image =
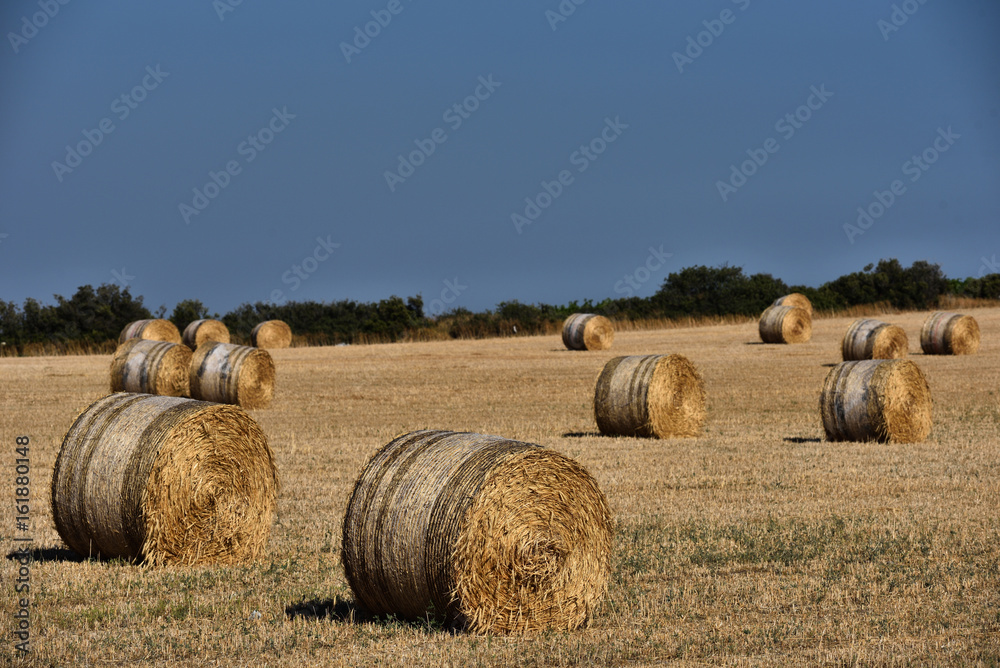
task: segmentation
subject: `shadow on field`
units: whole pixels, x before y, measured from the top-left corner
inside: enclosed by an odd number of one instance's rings
[[[839,363],[825,363],[827,364],[823,364],[820,366],[830,368],[838,366]]]
[[[822,442],[822,438],[798,437],[787,437],[783,438],[784,442],[800,444],[805,443],[817,443]]]
[[[46,548],[42,549],[34,549],[30,552],[32,561],[39,562],[51,561],[68,562],[83,562],[88,560],[88,559],[71,550],[63,548]],[[15,551],[7,554],[6,557],[9,560],[16,560],[22,557],[23,553]]]
[[[315,599],[286,606],[285,611],[287,617],[291,619],[302,618],[312,620],[328,619],[332,621],[350,624],[374,623],[387,626],[394,625],[403,625],[412,627],[445,631],[450,629],[433,620],[404,620],[391,615],[374,615],[357,606],[354,601],[338,597],[334,599]]]
[[[562,437],[569,438],[579,438],[596,437],[600,437],[603,435],[598,432],[570,432],[562,434]]]

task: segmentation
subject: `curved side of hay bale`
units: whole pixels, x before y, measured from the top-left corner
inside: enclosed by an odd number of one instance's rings
[[[601,433],[609,436],[674,437],[694,437],[700,434],[706,418],[704,382],[694,365],[684,356],[672,354],[618,357],[611,360],[604,366],[595,387],[594,407],[595,419]]]
[[[186,326],[182,335],[183,343],[192,350],[194,350],[203,343],[211,341],[225,343],[230,343],[230,334],[225,324],[218,320],[210,319],[204,319],[191,322]]]
[[[804,295],[800,293],[791,293],[775,300],[772,306],[778,306],[787,305],[796,306],[805,309],[809,314],[811,318],[813,314],[813,308],[809,299]]]
[[[807,343],[811,338],[811,315],[801,307],[790,305],[769,306],[761,315],[759,323],[759,332],[761,340],[766,343]]]
[[[935,312],[926,319],[921,329],[921,348],[925,354],[946,355],[976,354],[980,345],[980,331],[977,321],[971,316],[946,312]]]
[[[292,332],[290,327],[284,321],[278,320],[271,320],[262,322],[255,326],[251,332],[251,341],[253,346],[258,348],[267,349],[286,348],[290,346],[292,342]]]
[[[192,354],[186,346],[169,342],[132,338],[119,345],[114,354],[110,368],[110,392],[132,392],[182,397],[189,395],[189,370]]]
[[[371,458],[357,479],[344,516],[342,554],[346,577],[359,603],[374,614],[393,613],[414,620],[430,615],[479,633],[514,633],[544,629],[571,630],[586,622],[600,601],[610,574],[611,518],[606,499],[591,476],[570,458],[538,446],[486,435],[440,431],[417,431],[396,438]]]
[[[66,544],[81,555],[144,561],[155,565],[176,564],[241,563],[263,555],[270,530],[279,485],[272,453],[262,430],[252,418],[239,408],[181,398],[119,393],[102,398],[86,409],[67,432],[54,466],[51,490],[53,516],[58,533]]]
[[[905,332],[899,327],[874,319],[861,318],[854,321],[849,327],[842,341],[842,357],[844,361],[851,361],[877,359],[896,359],[905,357],[908,353],[908,340]]]
[[[197,399],[222,403],[237,404],[245,408],[265,408],[271,401],[274,393],[275,369],[272,359],[267,351],[252,347],[218,342],[208,342],[199,346],[193,353],[190,368],[190,395]]]
[[[119,337],[119,343],[124,343],[127,339],[135,338],[164,341],[178,344],[182,343],[180,332],[171,321],[163,319],[145,319],[131,322],[124,327]]]
[[[614,329],[611,321],[601,315],[577,313],[569,316],[564,322],[562,333],[562,340],[567,349],[574,350],[605,350],[610,348],[614,339]]]
[[[820,412],[827,439],[831,441],[872,441],[910,443],[922,441],[928,436],[932,427],[932,399],[926,378],[917,365],[907,360],[867,360],[843,362],[834,367],[826,377],[820,399]]]

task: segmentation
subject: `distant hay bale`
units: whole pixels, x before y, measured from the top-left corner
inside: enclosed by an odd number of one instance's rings
[[[428,615],[477,633],[520,633],[545,629],[572,630],[586,622],[603,596],[611,569],[612,520],[605,497],[586,470],[568,457],[532,444],[478,434],[441,431],[417,431],[396,438],[368,460],[353,489],[343,521],[342,558],[346,576],[360,606],[375,614],[395,614],[408,619],[423,619]]]
[[[612,323],[605,317],[593,314],[576,313],[569,316],[564,322],[562,333],[563,344],[570,350],[605,350],[610,348],[614,339],[614,329]]]
[[[284,322],[280,320],[268,320],[260,323],[254,327],[251,333],[251,337],[252,345],[259,348],[266,349],[286,348],[290,346],[292,341],[292,332],[289,326]]]
[[[272,401],[275,379],[275,367],[268,352],[257,348],[226,343],[208,342],[199,346],[193,353],[190,368],[190,389],[192,397],[207,401],[234,404],[253,409],[266,407]]]
[[[909,360],[867,360],[843,362],[832,368],[825,380],[820,400],[820,411],[827,439],[831,441],[874,441],[905,443],[919,442],[926,438],[932,428],[932,400],[927,380],[918,366]]]
[[[218,320],[210,319],[202,319],[191,322],[186,326],[182,336],[183,343],[193,350],[203,343],[211,341],[225,343],[230,343],[230,334],[228,329],[225,324]]]
[[[908,353],[908,340],[904,331],[899,327],[874,319],[861,318],[854,321],[849,327],[842,341],[842,356],[844,361],[876,359],[895,359],[905,357]]]
[[[278,482],[272,452],[259,425],[241,408],[180,398],[118,392],[96,401],[81,414],[67,432],[55,463],[51,488],[53,518],[61,539],[78,554],[147,562],[154,565],[177,564],[237,564],[258,558],[265,550],[276,501]]]
[[[946,312],[935,312],[926,319],[921,330],[921,348],[925,354],[958,355],[973,354],[978,351],[980,344],[980,331],[977,321],[971,316]]]
[[[595,387],[594,409],[597,425],[602,434],[614,436],[671,437],[694,437],[700,434],[706,418],[704,383],[695,366],[684,356],[673,354],[618,357],[606,362]]]
[[[804,295],[800,293],[790,293],[790,294],[780,297],[774,301],[773,306],[778,306],[787,305],[800,307],[808,311],[810,318],[813,314],[813,308],[809,299]]]
[[[189,396],[189,371],[192,355],[191,350],[184,345],[162,341],[133,338],[127,340],[116,348],[110,367],[110,392],[129,392],[173,396]]]
[[[761,315],[759,323],[759,334],[762,341],[766,343],[785,343],[792,344],[808,342],[811,338],[811,314],[803,308],[791,305],[777,305],[768,307]]]
[[[119,338],[119,343],[123,343],[127,340],[133,338],[164,341],[180,344],[182,340],[178,329],[171,321],[162,319],[146,319],[131,322],[123,328]]]

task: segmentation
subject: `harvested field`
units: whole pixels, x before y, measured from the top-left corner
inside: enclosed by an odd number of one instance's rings
[[[825,442],[818,404],[825,376],[841,359],[841,338],[853,318],[817,318],[808,346],[760,345],[756,322],[698,328],[616,332],[614,349],[583,355],[566,350],[559,335],[487,340],[272,350],[281,380],[269,409],[249,411],[268,436],[282,483],[271,535],[263,559],[250,565],[148,569],[121,561],[84,561],[62,545],[54,526],[47,492],[60,442],[79,411],[106,393],[109,356],[0,358],[1,417],[7,479],[14,479],[14,436],[31,437],[31,631],[32,661],[40,665],[495,665],[654,665],[678,658],[693,664],[813,665],[818,664],[996,664],[1000,650],[1000,309],[969,309],[983,332],[980,351],[972,356],[923,355],[917,343],[926,312],[893,315],[910,339],[909,359],[921,367],[933,393],[934,425],[928,438],[917,444]],[[608,596],[587,629],[506,638],[449,632],[438,623],[372,619],[354,605],[340,561],[341,521],[359,469],[375,451],[403,432],[428,428],[495,434],[552,448],[585,466],[607,497],[615,528]],[[707,419],[702,436],[688,439],[613,438],[598,436],[592,405],[595,383],[605,363],[615,356],[678,353],[695,363],[706,384]],[[10,628],[18,563],[8,556],[0,568],[5,587],[0,609]],[[15,527],[12,485],[7,485],[0,520],[9,555]],[[14,655],[8,632],[0,656]]]

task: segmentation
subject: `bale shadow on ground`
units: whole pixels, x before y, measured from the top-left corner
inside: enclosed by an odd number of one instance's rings
[[[311,620],[329,620],[347,624],[354,624],[373,623],[385,626],[400,625],[423,629],[455,633],[456,629],[451,628],[434,619],[424,619],[412,620],[402,619],[393,615],[377,615],[367,612],[352,600],[342,598],[338,595],[333,599],[321,599],[305,600],[285,606],[285,614],[290,619],[301,618]]]
[[[784,437],[783,442],[800,444],[805,443],[817,443],[822,442],[822,438],[810,437]]]
[[[596,437],[600,437],[603,435],[598,432],[568,432],[561,435],[565,438],[577,438]]]
[[[35,562],[44,562],[51,561],[79,563],[90,560],[76,552],[65,548],[35,548],[30,551],[31,560]],[[6,558],[13,561],[22,558],[23,552],[15,551],[7,553]]]

